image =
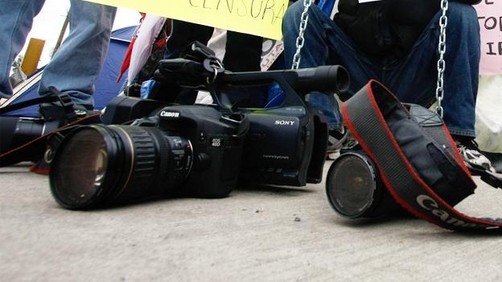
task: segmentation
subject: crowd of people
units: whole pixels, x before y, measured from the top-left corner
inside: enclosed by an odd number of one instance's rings
[[[441,0],[387,0],[362,3],[357,0],[337,0],[337,12],[333,17],[314,4],[307,9],[309,18],[306,29],[302,30],[305,44],[301,51],[300,68],[337,64],[345,67],[350,74],[351,82],[348,94],[354,94],[371,79],[379,80],[393,91],[401,101],[429,106],[435,101],[437,82],[438,42],[441,32],[440,19],[442,15]],[[478,90],[480,51],[480,33],[478,19],[473,5],[480,1],[472,0],[451,0],[448,6],[448,24],[445,32],[446,46],[455,46],[444,51],[444,81],[443,118],[467,163],[490,169],[490,162],[479,150],[475,141],[475,120],[476,98]],[[45,69],[39,89],[40,95],[46,95],[53,86],[63,93],[68,93],[78,107],[93,109],[94,82],[103,64],[115,15],[116,8],[79,0],[71,0],[70,17],[70,33]],[[0,96],[7,99],[12,95],[9,74],[12,63],[22,48],[35,17],[44,5],[44,0],[31,0],[9,1],[1,0],[2,5],[0,33],[11,40],[4,40],[5,47],[0,49]],[[224,62],[227,68],[234,71],[259,70],[262,38],[229,31]],[[328,121],[330,135],[328,150],[332,151],[340,149],[347,136],[340,113],[337,99],[334,95],[323,93],[310,93],[309,103],[324,113]],[[213,28],[176,20],[172,22],[171,34],[166,43],[165,58],[175,57],[192,41],[196,39],[206,44],[213,32]],[[305,1],[292,1],[283,19],[284,60],[286,69],[292,66]]]

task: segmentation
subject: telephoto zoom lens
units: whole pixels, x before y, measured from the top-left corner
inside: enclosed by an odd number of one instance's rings
[[[56,201],[63,207],[69,209],[88,209],[100,206],[143,198],[155,195],[168,194],[181,185],[189,174],[193,161],[193,152],[192,145],[189,140],[178,136],[169,136],[157,128],[152,127],[91,125],[78,128],[67,135],[56,152],[49,176],[51,191]]]
[[[336,212],[348,218],[368,218],[377,217],[388,213],[398,207],[397,206],[387,190],[383,185],[381,181],[376,167],[369,157],[362,151],[349,151],[340,155],[331,165],[327,175],[326,184],[326,191],[329,202]]]

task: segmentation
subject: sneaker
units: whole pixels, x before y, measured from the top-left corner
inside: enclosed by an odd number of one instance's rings
[[[497,174],[502,174],[502,153],[496,153],[484,151],[481,151],[481,153],[489,159]]]
[[[55,120],[63,120],[69,118],[77,118],[86,116],[89,113],[93,111],[90,106],[81,105],[75,104],[72,105],[73,110],[64,107],[57,103],[43,103],[39,105],[39,112],[45,119],[50,121]]]
[[[342,147],[347,137],[348,133],[344,126],[340,129],[336,129],[332,130],[329,131],[328,139],[327,152],[327,158],[332,160],[336,158],[339,154],[340,150]]]
[[[454,138],[457,145],[458,150],[459,150],[464,162],[468,168],[487,170],[495,173],[495,170],[491,163],[489,159],[480,152],[477,142],[473,139],[469,138],[462,138],[456,139]]]
[[[341,147],[340,153],[343,153],[347,151],[361,150],[362,149],[358,142],[353,135],[349,132],[348,133],[345,141],[342,145],[342,149]]]
[[[93,105],[85,105],[75,104],[72,99],[68,93],[63,93],[54,87],[50,86],[49,89],[50,92],[43,95],[50,95],[46,97],[48,97],[57,98],[57,100],[53,102],[44,102],[39,105],[39,112],[45,119],[49,121],[56,120],[75,119],[79,117],[85,117],[88,113],[93,111]]]

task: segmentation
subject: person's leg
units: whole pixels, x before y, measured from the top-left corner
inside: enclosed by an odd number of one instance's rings
[[[223,63],[226,69],[236,72],[241,71],[260,71],[260,66],[263,40],[262,37],[230,31],[227,31],[227,36],[224,60],[223,58]]]
[[[211,37],[214,31],[213,27],[206,26],[193,23],[176,20],[172,20],[171,34],[170,34],[166,43],[166,48],[164,57],[165,59],[178,58],[183,51],[194,41],[198,41],[206,45]]]
[[[223,64],[226,70],[235,72],[254,71],[261,71],[261,58],[263,41],[262,37],[231,31],[227,31],[226,35],[225,56],[224,54]],[[232,104],[239,104],[245,107],[263,107],[266,105],[268,97],[268,87],[262,86],[253,87],[245,87],[233,89],[232,93],[227,93]]]
[[[452,134],[472,137],[476,137],[475,128],[475,121],[476,99],[478,91],[479,81],[480,47],[480,27],[475,9],[471,6],[452,2],[449,6],[449,14],[447,32],[447,46],[445,57],[444,92],[443,108],[444,106],[444,118],[449,129]]]
[[[475,105],[478,88],[480,52],[480,43],[479,26],[475,10],[469,5],[453,2],[449,4],[448,17],[448,24],[446,30],[446,43],[444,79],[444,97],[442,101],[445,122],[453,135],[475,137],[474,125],[475,121]],[[388,71],[384,74],[383,83],[388,85],[403,102],[410,102],[428,106],[435,100],[435,91],[437,84],[437,70],[439,29],[438,24],[440,12],[431,21],[431,22],[418,40],[410,54],[399,67]]]
[[[15,1],[2,1],[2,9],[0,9],[0,33],[3,38],[3,43],[0,49],[0,98],[9,98],[12,93],[12,88],[9,79],[11,67],[14,60],[24,46],[26,38],[32,27],[33,19],[40,11],[44,4],[45,0],[19,0]]]
[[[311,5],[309,12],[309,18],[304,35],[304,45],[301,51],[301,58],[299,66],[301,68],[315,67],[324,65],[337,64],[344,66],[349,72],[351,80],[349,94],[353,94],[366,84],[370,78],[377,78],[376,66],[363,54],[355,48],[353,43],[333,21],[315,5]],[[296,42],[299,32],[299,27],[303,10],[303,1],[298,1],[289,7],[284,17],[283,24],[284,47],[285,45],[284,56],[286,67],[292,67],[293,57],[297,49]],[[328,95],[321,93],[310,93],[310,103],[327,117],[330,130],[342,127],[342,121],[337,102],[333,95]]]
[[[116,12],[116,8],[80,0],[72,0],[70,11],[70,33],[45,69],[42,77],[39,91],[41,95],[50,93],[49,87],[54,87],[64,93],[68,93],[71,97],[74,103],[82,105],[88,108],[93,108],[94,102],[92,96],[95,89],[94,83],[102,68],[107,52],[112,28]]]
[[[443,112],[443,118],[450,132],[457,143],[458,148],[467,166],[494,171],[489,160],[479,150],[475,141],[475,107],[478,88],[480,52],[480,39],[478,19],[474,8],[469,5],[451,2],[448,11],[448,24],[446,30],[446,50],[444,58],[444,93],[442,102]],[[433,19],[415,45],[407,60],[398,68],[391,71],[384,80],[394,90],[402,102],[411,102],[427,106],[435,100],[435,91],[437,84],[437,59],[439,31],[438,25],[439,13]]]
[[[473,6],[456,3],[449,3],[449,14],[447,32],[447,44],[445,58],[444,99],[443,98],[444,118],[450,132],[457,143],[458,148],[462,156],[468,167],[480,168],[495,171],[489,159],[481,153],[476,142],[473,140],[476,136],[475,127],[475,119],[476,101],[479,83],[480,43],[480,28],[476,12]]]

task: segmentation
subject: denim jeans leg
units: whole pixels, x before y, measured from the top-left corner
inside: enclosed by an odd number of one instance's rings
[[[479,66],[481,53],[480,46],[480,30],[479,23],[475,9],[469,5],[453,2],[449,4],[449,15],[447,31],[447,44],[445,58],[445,65],[444,98],[443,102],[444,112],[444,119],[451,133],[458,135],[475,137],[475,119],[476,101],[479,83]]]
[[[446,41],[444,84],[444,98],[442,102],[445,122],[452,134],[475,137],[475,104],[478,88],[480,49],[479,26],[475,10],[469,5],[453,2],[449,5]],[[417,41],[409,55],[398,67],[384,73],[382,80],[397,96],[403,102],[415,103],[425,106],[430,105],[435,99],[435,91],[437,84],[437,59],[439,31],[438,24],[440,14],[438,13],[433,19]]]
[[[87,107],[93,107],[94,103],[92,96],[95,89],[95,81],[103,65],[107,52],[112,28],[116,12],[116,8],[80,0],[72,0],[70,11],[70,33],[45,69],[41,81],[39,91],[41,95],[49,93],[48,87],[52,86],[64,93],[68,93],[71,97],[74,103],[83,105]]]
[[[39,13],[43,6],[45,1],[43,0],[18,0],[14,1],[2,1],[2,9],[0,9],[0,33],[3,39],[0,48],[0,98],[9,98],[12,93],[12,88],[9,79],[11,67],[14,60],[25,44],[26,38],[32,27],[34,17]]]
[[[375,66],[368,60],[355,48],[353,43],[329,17],[316,6],[312,5],[309,11],[309,20],[304,35],[304,45],[301,52],[300,68],[317,67],[317,66],[337,64],[344,66],[349,72],[351,79],[351,83],[349,91],[352,94],[356,92],[367,83],[369,79],[376,76]],[[291,66],[293,57],[296,51],[296,42],[299,32],[299,27],[303,10],[303,1],[298,1],[291,5],[288,9],[283,20],[284,52],[286,67]],[[337,128],[341,125],[342,120],[337,101],[333,95],[327,95],[323,93],[310,93],[310,103],[326,115],[330,129]]]

